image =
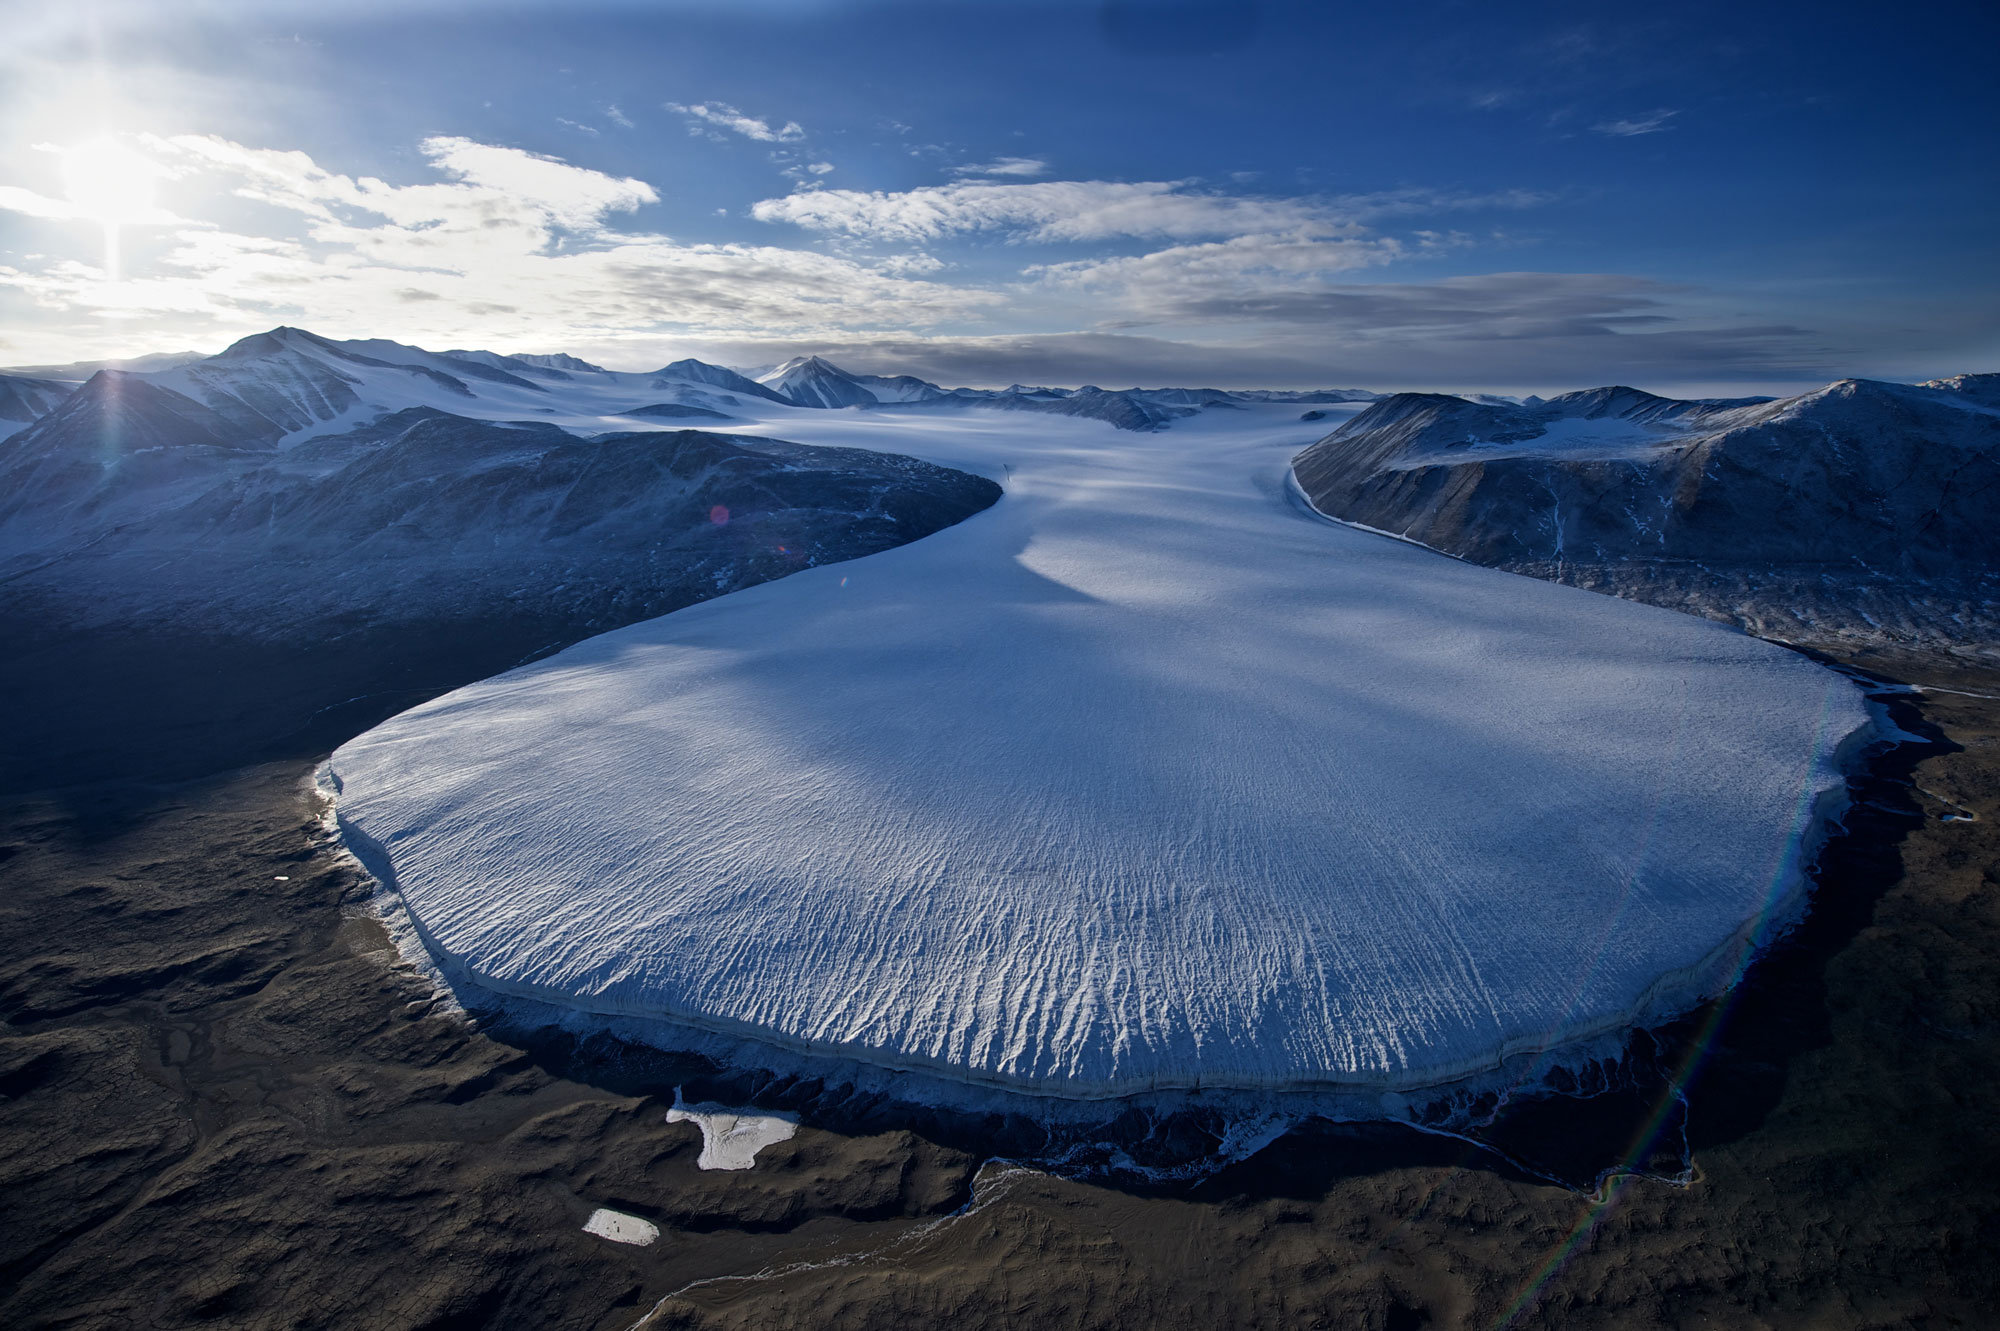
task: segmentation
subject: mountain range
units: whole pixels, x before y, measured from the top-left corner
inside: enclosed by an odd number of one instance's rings
[[[645,373],[610,371],[573,356],[427,350],[377,338],[341,341],[282,326],[240,340],[213,357],[169,355],[118,364],[43,367],[42,375],[0,374],[0,573],[9,603],[35,602],[37,623],[157,623],[265,637],[291,635],[330,616],[392,621],[482,602],[503,582],[516,609],[560,593],[562,615],[599,628],[808,563],[844,558],[912,538],[993,502],[992,482],[863,450],[799,449],[768,438],[791,412],[990,407],[1100,419],[1118,428],[1151,431],[1202,408],[1265,400],[1331,401],[1373,397],[1355,390],[1260,395],[1201,390],[945,389],[910,376],[853,375],[819,357],[801,357],[756,377],[688,358]],[[721,428],[756,415],[757,436],[697,433],[684,427]],[[710,508],[731,512],[729,536],[710,530]]]
[[[792,572],[897,546],[981,511],[1001,495],[993,480],[887,453],[688,428],[728,425],[752,403],[768,416],[803,412],[774,392],[722,368],[685,361],[654,374],[614,374],[567,356],[520,358],[470,351],[430,352],[385,341],[338,342],[284,327],[240,341],[222,354],[141,371],[96,367],[84,379],[0,375],[0,684],[34,701],[0,739],[0,767],[52,780],[51,754],[65,754],[63,776],[198,770],[216,718],[243,706],[245,670],[272,677],[256,691],[271,714],[255,728],[274,735],[393,709],[575,640]],[[155,751],[80,753],[72,740],[82,732],[150,737]]]
[[[851,373],[816,355],[749,373],[686,358],[647,372],[610,371],[574,356],[426,350],[382,339],[336,340],[281,326],[203,358],[177,354],[0,375],[0,578],[6,601],[70,623],[175,622],[264,636],[291,634],[317,614],[403,619],[499,586],[594,629],[771,575],[795,559],[834,560],[908,539],[992,503],[991,481],[856,450],[836,464],[821,449],[795,453],[767,437],[826,412],[936,415],[976,409],[1072,416],[1130,431],[1159,431],[1199,412],[1264,412],[1291,405],[1338,428],[1298,455],[1296,485],[1322,514],[1504,569],[1686,609],[1790,641],[1957,642],[1994,640],[2000,463],[2000,375],[1971,375],[1914,385],[1847,379],[1796,397],[1678,400],[1617,386],[1550,397],[1188,388],[946,388],[913,376]],[[704,495],[725,455],[731,483],[763,486],[759,500],[730,490],[735,535],[785,512],[781,563],[712,565]],[[577,467],[596,476],[676,474],[672,491],[602,495],[604,509],[586,522],[563,487]],[[778,481],[828,468],[846,478],[808,503]],[[673,576],[625,565],[641,551],[681,550]],[[350,556],[331,579],[316,572],[336,546]],[[449,551],[455,574],[413,572]],[[286,578],[288,554],[317,549]],[[400,494],[406,510],[372,500]]]
[[[381,339],[333,340],[297,328],[282,327],[244,338],[212,357],[161,356],[130,362],[38,367],[35,373],[0,372],[0,439],[19,432],[57,410],[102,374],[138,393],[142,384],[185,398],[190,405],[165,406],[169,399],[151,396],[155,407],[182,416],[196,433],[225,433],[237,440],[274,442],[361,424],[394,411],[423,405],[476,419],[548,419],[574,431],[603,432],[636,410],[668,404],[721,413],[754,402],[813,409],[978,405],[1102,419],[1122,429],[1155,430],[1201,407],[1252,402],[1334,403],[1371,400],[1378,395],[1355,389],[1230,391],[1201,389],[944,388],[909,375],[886,376],[850,373],[817,356],[795,358],[754,379],[725,367],[685,358],[650,372],[611,371],[568,355],[510,355],[474,350],[429,351]],[[105,409],[103,389],[73,404],[69,418],[93,417]]]

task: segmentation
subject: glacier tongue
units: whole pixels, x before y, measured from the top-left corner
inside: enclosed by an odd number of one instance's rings
[[[1847,680],[1793,653],[1697,619],[1480,568],[1317,519],[1285,499],[1286,462],[1311,430],[1280,405],[1205,415],[1153,436],[1116,432],[1096,422],[978,412],[940,417],[784,416],[784,433],[805,443],[865,445],[993,475],[1009,493],[991,510],[911,545],[749,589],[605,635],[406,712],[340,748],[331,761],[347,843],[400,893],[426,944],[458,979],[591,1012],[664,1021],[1039,1094],[1096,1098],[1164,1087],[1421,1087],[1665,1015],[1727,985],[1764,926],[1797,905],[1801,867],[1841,786],[1843,753],[1870,733],[1863,698]]]

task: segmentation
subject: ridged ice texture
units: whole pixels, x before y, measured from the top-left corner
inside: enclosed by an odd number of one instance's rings
[[[1848,681],[1790,652],[1693,618],[1480,568],[1313,517],[1286,499],[1286,458],[1323,429],[1259,408],[1206,414],[1158,436],[1001,413],[784,423],[791,437],[910,453],[1001,478],[1008,496],[959,526],[884,554],[805,572],[603,636],[407,712],[344,746],[331,762],[348,843],[400,890],[428,945],[462,979],[591,1011],[666,1018],[769,1042],[1052,1094],[1095,1097],[1166,1086],[1425,1085],[1672,1009],[1728,982],[1740,942],[1774,906],[1795,904],[1818,796],[1839,787],[1836,750],[1869,723]]]

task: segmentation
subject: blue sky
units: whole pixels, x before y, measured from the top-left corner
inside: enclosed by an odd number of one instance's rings
[[[907,370],[945,381],[1552,390],[1623,381],[1668,391],[1775,391],[1852,373],[1902,379],[2000,367],[2000,93],[1991,66],[2000,24],[1991,5],[1929,5],[1915,22],[1879,5],[1663,5],[1629,18],[1610,5],[760,4],[86,3],[12,5],[0,92],[0,362],[19,364],[221,345],[276,323],[446,347],[573,352],[625,369],[687,355],[753,365],[811,349],[863,370]]]

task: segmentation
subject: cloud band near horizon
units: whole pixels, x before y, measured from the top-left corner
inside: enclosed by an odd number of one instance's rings
[[[1795,384],[1842,373],[1840,339],[1786,318],[1722,318],[1701,290],[1637,275],[1510,270],[1398,281],[1388,274],[1442,255],[1503,247],[1489,232],[1402,223],[1526,214],[1556,201],[1527,189],[1472,195],[1409,188],[1370,196],[1292,197],[1218,190],[1187,181],[966,179],[896,192],[811,188],[752,201],[746,211],[776,243],[688,243],[641,225],[667,187],[506,146],[440,134],[417,145],[432,178],[399,184],[329,169],[302,152],[251,147],[212,135],[133,138],[165,182],[168,207],[137,229],[136,261],[116,275],[72,251],[0,267],[0,285],[28,298],[60,332],[33,345],[11,337],[6,359],[38,362],[223,340],[287,321],[333,335],[523,350],[565,350],[635,366],[693,346],[752,361],[805,350],[835,351],[869,370],[907,371],[956,383],[1182,382],[1224,386],[1537,388],[1632,378],[1663,386],[1727,383]],[[29,225],[74,228],[74,211],[59,197],[14,184],[0,189],[0,207]],[[801,139],[804,133],[708,105],[675,108],[758,141]]]

